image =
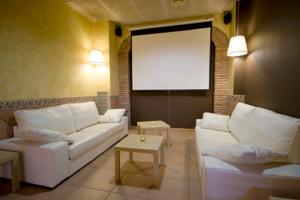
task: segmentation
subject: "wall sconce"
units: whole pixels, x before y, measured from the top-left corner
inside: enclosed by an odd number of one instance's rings
[[[227,56],[233,57],[246,55],[248,53],[246,41],[245,37],[242,35],[236,35],[238,36],[231,37],[229,44],[228,50],[227,52]]]
[[[93,49],[90,51],[89,58],[89,63],[93,65],[99,65],[104,64],[104,59],[103,52],[101,50],[97,49]]]
[[[231,37],[230,39],[229,46],[227,52],[227,56],[232,57],[242,56],[247,54],[248,52],[247,45],[246,41],[245,36],[241,35],[238,34],[239,16],[239,0],[237,3],[237,23],[236,28],[237,26],[237,31],[236,36]]]

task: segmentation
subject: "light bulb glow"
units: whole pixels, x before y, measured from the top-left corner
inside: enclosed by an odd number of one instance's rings
[[[243,35],[239,35],[237,36],[231,37],[229,44],[228,50],[227,52],[227,56],[233,57],[238,56],[242,56],[247,54],[248,53],[246,41],[245,37]]]
[[[97,49],[94,49],[90,51],[89,59],[89,63],[95,65],[104,64],[104,58],[103,53],[102,51]]]

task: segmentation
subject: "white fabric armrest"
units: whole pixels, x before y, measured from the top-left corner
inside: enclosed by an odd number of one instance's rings
[[[200,126],[202,119],[196,119],[196,127],[200,127]]]
[[[123,116],[121,120],[121,123],[125,124],[124,125],[124,132],[126,136],[128,133],[128,117],[127,116]]]
[[[10,139],[0,140],[0,148],[3,149],[20,152],[22,171],[23,180],[27,182],[39,185],[43,185],[52,188],[67,177],[68,177],[69,173],[68,146],[66,142],[59,141],[45,144],[43,143],[27,142],[21,138],[8,138]],[[3,177],[10,177],[9,165],[1,166],[0,171],[0,175]]]

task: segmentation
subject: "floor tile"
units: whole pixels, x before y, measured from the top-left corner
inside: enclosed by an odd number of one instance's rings
[[[22,193],[23,198],[27,200],[63,200],[67,198],[72,192],[76,190],[76,187],[64,185],[59,185],[59,186],[53,189],[48,189],[42,192],[36,192],[29,194],[31,193]],[[33,188],[32,186],[31,188]],[[29,190],[28,188],[27,190]]]
[[[98,157],[93,161],[90,164],[90,166],[98,169],[101,169],[113,171],[115,170],[115,160],[114,153],[109,153],[102,155]],[[121,152],[120,159],[121,168],[129,159],[129,156],[127,152]]]
[[[189,200],[199,200],[203,199],[201,197],[201,187],[200,183],[194,182],[189,182],[189,187],[188,185],[189,189],[188,192],[189,192],[188,194]]]
[[[104,200],[108,197],[109,193],[110,192],[106,192],[97,190],[82,188],[77,188],[73,193],[69,195],[69,197],[65,200]]]
[[[82,168],[78,171],[74,173],[71,177],[67,178],[62,184],[63,185],[78,186],[83,178],[85,177],[95,169],[91,167],[90,168],[90,164]]]
[[[121,183],[116,186],[113,191],[113,192],[125,194],[138,197],[145,198],[149,192],[152,186],[153,181],[152,176],[139,175],[139,174],[126,173],[122,178],[121,181]]]
[[[110,192],[111,191],[112,191],[116,184],[115,182],[114,173],[113,171],[106,170],[100,169],[96,169],[95,167],[95,170],[84,177],[80,183],[79,184],[80,187],[84,187],[94,189],[106,191]]]
[[[188,198],[188,182],[181,180],[175,179],[163,178],[161,182],[161,183],[160,187],[156,189],[152,189],[149,193],[147,197],[147,199],[154,200],[187,200]]]
[[[144,200],[144,198],[140,198],[128,195],[123,194],[119,194],[115,193],[112,192],[107,199],[108,200]]]
[[[13,193],[9,193],[11,194],[2,195],[0,196],[0,200],[25,200],[23,199],[27,198],[22,195],[17,194]]]
[[[190,156],[189,167],[189,181],[198,182],[200,182],[200,178],[198,165],[196,156]]]

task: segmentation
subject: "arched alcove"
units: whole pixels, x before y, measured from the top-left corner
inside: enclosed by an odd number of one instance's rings
[[[215,45],[215,59],[214,82],[214,102],[213,100],[214,108],[214,113],[225,114],[226,110],[228,90],[229,86],[228,87],[229,60],[226,54],[227,51],[228,41],[226,34],[219,29],[213,26],[212,31],[212,40]],[[130,121],[130,75],[130,68],[129,70],[130,62],[130,57],[129,59],[131,48],[131,37],[129,37],[123,41],[119,50],[119,92],[120,90],[119,99],[119,107],[126,108],[129,119],[129,123]]]

